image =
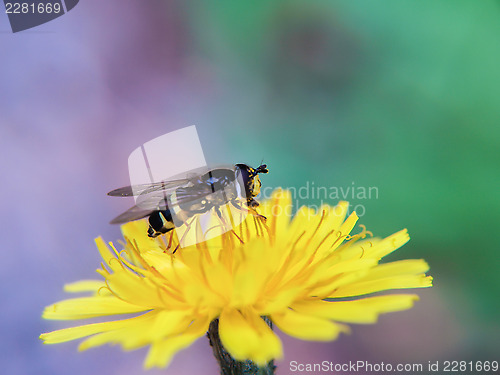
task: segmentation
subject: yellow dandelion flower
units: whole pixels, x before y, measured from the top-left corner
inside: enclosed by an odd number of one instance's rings
[[[41,339],[49,345],[86,337],[78,348],[82,350],[106,344],[118,344],[127,350],[150,345],[145,368],[166,366],[177,352],[207,333],[211,322],[218,322],[218,332],[223,348],[237,361],[250,360],[260,366],[283,356],[282,342],[262,317],[266,317],[284,333],[305,340],[335,340],[338,335],[350,331],[346,323],[374,323],[381,313],[405,310],[412,306],[418,296],[411,294],[367,295],[385,290],[430,287],[433,279],[425,274],[429,267],[424,260],[406,260],[380,264],[382,258],[405,244],[410,239],[405,229],[383,239],[367,237],[372,234],[364,229],[358,234],[350,234],[358,218],[354,212],[347,218],[348,202],[340,202],[336,207],[324,206],[317,212],[304,206],[290,219],[291,196],[288,192],[279,190],[258,209],[267,219],[266,223],[251,216],[233,231],[199,244],[180,249],[172,255],[177,240],[174,236],[169,248],[168,235],[161,239],[147,238],[147,221],[130,222],[121,227],[125,239],[121,253],[98,237],[95,242],[103,260],[102,268],[97,271],[105,279],[81,281],[64,287],[69,292],[92,292],[91,296],[69,299],[48,306],[42,314],[45,319],[70,320],[130,314],[134,317],[78,326],[42,334]]]

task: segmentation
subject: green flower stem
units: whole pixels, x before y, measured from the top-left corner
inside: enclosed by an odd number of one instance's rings
[[[207,334],[215,356],[219,364],[221,371],[221,375],[274,375],[276,367],[273,360],[268,363],[265,367],[260,367],[250,360],[244,361],[238,361],[231,357],[231,356],[222,345],[219,335],[219,320],[217,319],[211,322]],[[272,328],[272,323],[270,319],[263,317],[264,321]]]

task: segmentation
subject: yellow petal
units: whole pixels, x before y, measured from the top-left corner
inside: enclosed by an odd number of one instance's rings
[[[142,306],[135,305],[121,300],[113,296],[109,296],[105,297],[86,297],[70,299],[61,301],[46,307],[42,316],[44,319],[55,320],[62,320],[83,319],[118,314],[122,314],[140,312],[147,310]]]
[[[281,342],[278,338],[267,325],[260,316],[247,311],[244,316],[239,310],[225,308],[221,314],[219,324],[219,333],[221,341],[225,349],[236,359],[241,361],[249,359],[254,361],[260,366],[267,364],[272,358],[281,358],[282,354]]]
[[[351,231],[354,227],[356,223],[359,218],[355,212],[354,212],[349,215],[349,216],[341,226],[338,232],[338,236],[336,236],[336,239],[332,248],[332,250],[339,246],[345,239],[347,235],[349,235]]]
[[[227,308],[222,311],[219,320],[219,333],[221,341],[225,349],[229,351],[234,358],[242,361],[248,359],[252,352],[259,344],[259,337],[256,331],[243,316],[238,310]]]
[[[321,217],[322,216],[317,214],[315,210],[309,207],[305,206],[301,206],[296,212],[290,225],[290,232],[292,233],[296,232],[298,234],[304,231],[304,229],[308,228],[309,226],[313,227],[314,223],[316,223],[316,225]]]
[[[429,270],[429,266],[424,260],[420,259],[407,259],[409,260],[404,260],[381,264],[369,270],[365,277],[357,281],[361,282],[379,279],[387,277],[392,277],[402,275],[416,275],[425,273]]]
[[[379,314],[383,313],[406,310],[413,306],[414,301],[418,300],[418,296],[414,295],[389,295],[385,296],[379,296],[350,301],[301,301],[290,306],[299,313],[315,316],[321,318],[330,319],[338,321],[354,323],[375,323]]]
[[[177,335],[184,331],[189,327],[193,320],[192,312],[188,311],[175,310],[173,311],[159,311],[154,322],[149,329],[149,333],[151,336],[151,340],[154,341],[173,335]]]
[[[192,321],[192,316],[188,313],[184,311],[156,311],[151,313],[151,317],[148,321],[129,326],[122,327],[95,335],[82,342],[79,347],[79,350],[85,350],[89,348],[100,346],[104,344],[111,343],[120,344],[124,350],[136,349],[156,341],[161,340],[169,336],[176,335],[186,330]]]
[[[287,233],[287,229],[290,223],[292,212],[292,198],[289,190],[276,189],[273,193],[269,201],[264,203],[258,211],[268,218],[268,225],[272,233],[275,237],[276,241],[281,241]]]
[[[280,340],[277,336],[267,324],[259,315],[246,311],[244,315],[245,317],[258,333],[260,345],[255,348],[249,357],[250,360],[254,361],[257,365],[262,366],[266,365],[271,359],[281,359],[283,355],[282,345]]]
[[[328,341],[335,340],[341,332],[348,333],[350,329],[346,326],[331,322],[327,320],[313,316],[305,315],[292,310],[288,310],[283,313],[275,314],[271,315],[272,320],[280,330],[287,334],[301,339],[308,340]]]
[[[339,201],[337,205],[332,209],[328,216],[330,221],[329,224],[331,228],[337,231],[339,230],[342,223],[344,221],[348,211],[349,203],[345,201]]]
[[[207,280],[207,286],[218,294],[227,298],[231,295],[232,291],[233,282],[233,278],[226,268],[223,264],[218,263],[210,266],[206,264],[206,272],[203,274],[207,275],[206,282]],[[204,263],[202,259],[201,263]]]
[[[375,258],[380,259],[385,256],[404,245],[410,238],[406,229],[404,229],[374,244],[374,246],[367,249],[366,256],[374,257]]]
[[[340,282],[346,278],[358,275],[361,275],[371,268],[376,265],[376,261],[373,259],[355,259],[344,261],[339,260],[331,265],[323,263],[319,263],[309,279],[307,284],[313,286],[313,295],[322,294],[320,291],[327,289],[328,290],[334,290],[334,285]]]
[[[261,299],[256,302],[255,307],[262,315],[268,316],[274,313],[277,313],[283,310],[288,308],[292,302],[296,299],[299,294],[303,292],[303,287],[299,285],[296,286],[283,288],[266,293]]]
[[[142,306],[146,308],[163,307],[164,303],[161,299],[160,291],[158,287],[152,283],[149,279],[141,277],[126,269],[121,265],[120,270],[118,270],[113,274],[106,276],[109,287],[113,293],[122,299],[131,303]]]
[[[149,225],[147,220],[137,220],[130,222],[126,223],[121,226],[121,230],[123,235],[126,240],[134,241],[137,247],[141,253],[148,251],[152,249],[160,249],[156,239],[151,238],[146,235]]]
[[[101,323],[97,323],[74,327],[58,330],[40,335],[40,339],[42,339],[45,344],[54,344],[73,340],[92,335],[97,333],[104,332],[125,327],[139,325],[151,320],[154,316],[150,313],[136,317],[122,320]]]
[[[230,294],[231,298],[231,306],[237,308],[246,306],[250,306],[260,300],[261,294],[266,285],[271,274],[267,264],[262,264],[265,246],[251,246],[247,249],[250,250],[245,255],[245,260],[240,263],[238,269],[233,273],[232,277],[233,281],[229,285],[233,287]]]
[[[108,246],[101,237],[99,237],[95,239],[95,240],[98,250],[103,260],[106,265],[110,265],[111,258],[112,259],[116,259],[115,254],[110,250]]]
[[[421,288],[430,287],[432,286],[432,277],[427,276],[423,275],[405,275],[385,278],[362,282],[356,282],[338,287],[329,297],[335,298],[355,296],[373,293],[386,290],[393,289]]]
[[[210,320],[206,318],[202,318],[194,321],[182,334],[162,340],[157,341],[152,344],[145,361],[144,365],[146,369],[154,367],[164,367],[168,365],[176,353],[192,344],[195,341],[206,333]]]
[[[144,364],[145,369],[156,367],[162,368],[168,366],[176,353],[192,344],[197,339],[204,334],[204,333],[199,336],[187,335],[184,334],[152,343]]]
[[[150,326],[150,321],[144,322],[125,326],[92,335],[81,343],[78,347],[78,351],[83,351],[106,344],[118,344],[125,350],[137,349],[150,343],[149,336],[144,334]]]
[[[92,292],[100,295],[104,295],[105,291],[104,290],[100,291],[101,288],[105,287],[105,283],[101,280],[81,280],[81,281],[70,283],[64,285],[64,291],[69,293]]]

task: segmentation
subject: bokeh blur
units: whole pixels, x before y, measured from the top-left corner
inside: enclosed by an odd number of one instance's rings
[[[378,236],[386,236],[406,226],[413,240],[388,259],[426,258],[436,282],[432,289],[418,291],[421,299],[411,311],[383,316],[377,325],[353,326],[352,334],[332,343],[312,343],[283,336],[286,358],[278,363],[278,374],[290,374],[289,361],[304,363],[366,361],[373,363],[420,363],[439,362],[441,374],[445,360],[472,361],[500,360],[500,252],[494,235],[500,222],[500,4],[499,0],[271,1],[196,1],[82,0],[69,14],[34,29],[12,35],[6,16],[0,14],[0,160],[2,205],[0,274],[1,296],[0,373],[8,375],[141,374],[146,349],[125,353],[117,347],[104,347],[77,354],[77,342],[45,347],[38,339],[40,333],[74,324],[41,320],[43,307],[66,297],[62,284],[95,277],[100,260],[92,240],[99,235],[114,241],[120,238],[119,228],[107,223],[132,202],[107,197],[105,192],[128,183],[127,155],[142,143],[173,130],[196,124],[209,163],[267,163],[271,174],[261,177],[265,186],[295,188],[297,204],[336,203],[344,195],[361,217],[360,221]],[[167,370],[150,370],[149,374],[218,374],[207,340],[201,339],[178,355]],[[314,187],[328,188],[328,196],[311,193]]]

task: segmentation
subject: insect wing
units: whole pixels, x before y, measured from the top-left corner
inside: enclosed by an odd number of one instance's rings
[[[136,206],[146,210],[163,210],[169,207],[179,207],[183,208],[197,204],[211,193],[213,192],[208,185],[199,184],[194,186],[180,187],[168,191],[164,190],[158,190],[137,196]]]
[[[115,218],[109,223],[112,224],[122,224],[131,221],[137,220],[145,217],[150,215],[153,211],[153,210],[144,209],[140,207],[136,206],[134,206],[129,209]]]
[[[175,212],[179,209],[182,209],[190,211],[196,211],[197,209],[201,209],[204,204],[201,202],[206,200],[212,191],[208,185],[199,185],[191,187],[181,188],[176,189],[175,193],[169,197],[169,203]]]
[[[194,185],[199,177],[209,172],[216,171],[223,171],[227,172],[234,171],[234,166],[220,166],[211,170],[209,167],[203,167],[196,169],[184,174],[174,176],[170,179],[163,181],[122,187],[108,192],[107,195],[112,196],[125,197],[142,195],[157,191],[165,191],[167,195],[172,193],[174,189],[183,186]]]
[[[145,194],[139,195],[136,199],[136,206],[146,210],[163,210],[169,207],[167,202],[170,195],[167,191],[160,190]]]
[[[187,178],[183,179],[166,181],[148,184],[142,184],[122,187],[111,191],[106,194],[112,196],[125,197],[143,195],[148,194],[152,192],[159,191],[172,192],[176,187],[184,186],[190,183],[192,179]]]

